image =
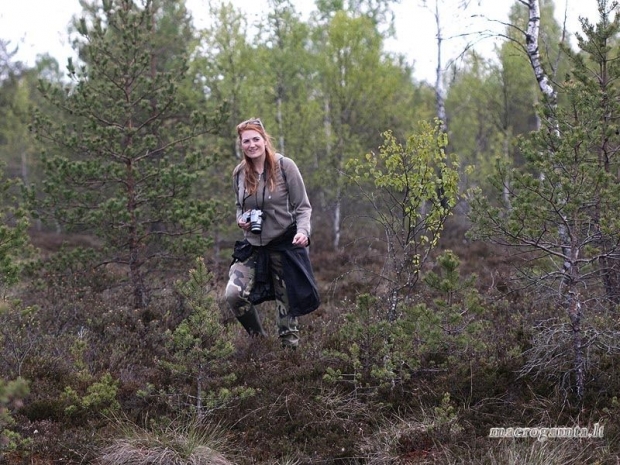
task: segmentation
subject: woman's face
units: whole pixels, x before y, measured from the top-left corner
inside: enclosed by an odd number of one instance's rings
[[[265,140],[258,131],[249,129],[245,130],[241,133],[241,146],[243,151],[245,155],[252,160],[256,160],[265,157]]]

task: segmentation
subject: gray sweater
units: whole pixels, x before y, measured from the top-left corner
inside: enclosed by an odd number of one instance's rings
[[[252,245],[263,246],[284,233],[291,224],[297,222],[297,232],[301,232],[310,238],[311,230],[311,214],[312,210],[301,174],[295,162],[291,159],[277,153],[276,158],[279,166],[284,170],[284,176],[279,169],[274,192],[265,187],[263,176],[260,180],[256,194],[248,195],[244,187],[244,179],[243,162],[236,167],[233,172],[233,187],[236,193],[236,218],[239,220],[243,213],[251,209],[261,209],[265,215],[262,222],[262,234],[256,234],[247,231],[245,236]]]

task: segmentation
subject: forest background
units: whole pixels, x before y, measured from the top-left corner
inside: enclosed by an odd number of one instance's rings
[[[212,5],[210,26],[196,29],[182,0],[82,1],[83,13],[71,26],[75,56],[64,69],[52,56],[41,56],[32,68],[17,60],[14,44],[0,36],[0,155],[4,164],[0,265],[3,297],[0,315],[0,447],[2,463],[352,463],[617,463],[618,307],[620,303],[618,143],[618,27],[615,2],[600,1],[596,26],[584,20],[581,31],[566,31],[556,20],[553,1],[514,2],[494,56],[482,56],[469,47],[448,67],[438,66],[434,84],[417,80],[405,58],[384,49],[392,31],[392,1],[318,1],[307,19],[287,0],[272,0],[258,23],[249,24],[245,13],[229,4]],[[240,158],[233,127],[250,116],[261,116],[280,153],[293,157],[303,174],[313,206],[312,261],[323,299],[321,308],[302,319],[302,347],[297,351],[283,351],[274,339],[249,340],[221,301],[233,243],[239,236],[234,224],[231,171]],[[491,428],[534,427],[528,438],[492,437]],[[445,14],[444,2],[427,2],[439,26]],[[267,302],[259,310],[269,329],[275,320]],[[432,43],[440,59],[445,39],[440,32]],[[573,46],[568,33],[579,33]]]

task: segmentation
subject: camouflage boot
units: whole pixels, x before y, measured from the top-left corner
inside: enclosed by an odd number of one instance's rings
[[[238,320],[248,333],[251,337],[258,336],[266,337],[268,335],[261,324],[257,309],[253,305],[249,310],[242,315],[237,317]]]

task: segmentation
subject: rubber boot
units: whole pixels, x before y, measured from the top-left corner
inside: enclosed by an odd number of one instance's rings
[[[299,339],[298,318],[287,314],[283,316],[279,316],[277,323],[278,325],[278,335],[283,348],[295,349],[299,344]]]
[[[263,328],[256,308],[252,306],[252,308],[241,316],[237,317],[238,320],[248,333],[249,335],[253,337],[257,336],[266,337],[267,335],[266,331]]]

